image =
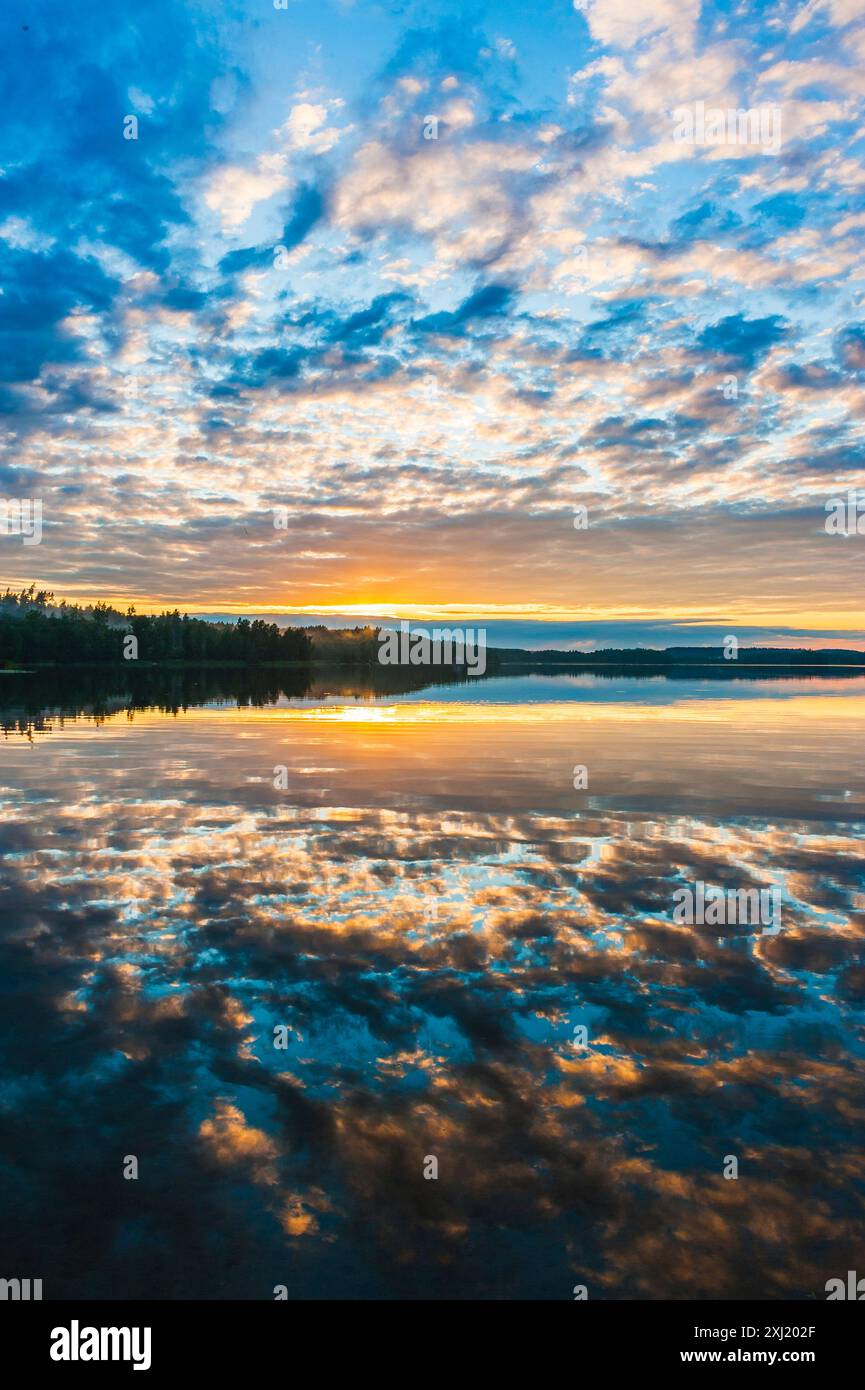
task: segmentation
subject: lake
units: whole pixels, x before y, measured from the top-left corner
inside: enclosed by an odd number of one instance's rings
[[[238,676],[141,674],[116,688],[105,677],[0,675],[0,868],[3,1274],[44,1279],[44,1298],[344,1298],[572,1299],[583,1287],[590,1299],[825,1298],[825,1281],[862,1267],[865,957],[865,677],[708,679],[523,673],[429,686],[385,673]],[[781,904],[780,930],[675,921],[676,888],[699,883],[735,890],[772,885]]]

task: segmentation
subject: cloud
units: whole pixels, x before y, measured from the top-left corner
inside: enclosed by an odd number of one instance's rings
[[[326,126],[329,110],[328,105],[315,105],[302,101],[293,107],[285,123],[276,134],[291,150],[297,150],[304,154],[320,155],[330,151],[339,141],[343,133],[339,128]]]
[[[277,154],[260,156],[254,167],[248,170],[240,166],[225,166],[217,170],[210,176],[204,194],[204,201],[207,207],[219,217],[223,231],[235,231],[246,222],[257,204],[284,190],[290,182],[284,158]]]
[[[825,5],[784,38],[771,15],[744,30],[716,7],[598,4],[564,22],[578,39],[563,71],[558,31],[539,31],[529,48],[500,16],[491,30],[476,16],[413,28],[396,11],[372,29],[358,7],[340,12],[338,61],[325,42],[331,20],[301,3],[293,13],[310,28],[308,47],[277,11],[256,27],[158,2],[145,32],[101,15],[86,32],[56,3],[48,32],[7,24],[6,144],[17,153],[0,174],[0,229],[3,441],[0,462],[38,488],[52,514],[39,552],[40,580],[73,597],[107,583],[132,602],[266,607],[462,603],[464,583],[492,609],[584,616],[573,595],[617,621],[744,620],[810,630],[856,628],[851,547],[828,547],[822,525],[827,489],[858,486],[862,466],[861,343],[861,98],[855,83],[862,26],[854,15],[836,36]],[[702,98],[709,104],[782,103],[785,141],[776,159],[743,147],[706,150],[674,142],[671,107]],[[298,546],[275,550],[266,509],[285,499],[298,509]],[[577,500],[588,506],[593,526],[576,546],[571,521]],[[231,562],[213,569],[214,540],[227,538]],[[123,116],[138,113],[139,140],[123,140]],[[808,563],[808,579],[792,580],[790,553]],[[728,537],[723,559],[711,542],[718,528]],[[423,138],[430,113],[439,119],[437,139]]]
[[[417,326],[420,330],[429,333],[459,334],[467,329],[472,323],[505,315],[513,300],[514,294],[512,287],[502,284],[491,283],[476,290],[452,312],[442,312],[428,316],[418,321]]]
[[[698,338],[699,345],[738,362],[747,367],[751,367],[785,336],[786,324],[780,316],[775,315],[760,319],[748,319],[742,314],[728,316],[705,328]]]
[[[836,338],[835,349],[836,356],[845,368],[857,374],[865,372],[865,324],[851,324],[841,331]]]
[[[671,40],[675,47],[688,49],[693,46],[695,29],[700,10],[699,0],[642,0],[636,0],[624,8],[617,0],[587,0],[586,13],[592,36],[603,44],[614,47],[629,48],[651,36],[662,35]]]

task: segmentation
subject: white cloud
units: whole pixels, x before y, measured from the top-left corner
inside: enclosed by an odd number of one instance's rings
[[[458,99],[449,103],[444,110],[443,115],[445,122],[454,129],[461,129],[471,126],[474,122],[474,109],[469,101],[462,99]]]
[[[290,181],[286,168],[285,158],[280,155],[262,155],[252,169],[237,165],[225,165],[215,171],[204,194],[205,205],[220,218],[223,231],[235,231],[245,223],[258,203],[266,200],[287,187]]]
[[[50,249],[55,243],[55,238],[46,235],[37,231],[27,219],[12,215],[8,217],[0,226],[0,237],[16,250],[25,250],[33,252],[41,252]]]
[[[302,153],[323,154],[332,149],[339,141],[344,132],[338,128],[325,126],[329,114],[328,105],[302,102],[293,107],[286,121],[276,134],[292,149]]]
[[[651,35],[663,31],[669,35],[678,49],[691,50],[700,9],[700,0],[625,0],[594,0],[586,13],[593,37],[605,44],[628,48]]]

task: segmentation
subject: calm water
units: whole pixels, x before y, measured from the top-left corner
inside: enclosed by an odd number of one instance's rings
[[[234,697],[230,679],[147,680],[125,693],[0,675],[0,798],[2,1274],[43,1278],[45,1297],[270,1298],[279,1284],[293,1297],[569,1298],[584,1283],[591,1298],[812,1297],[863,1260],[863,1177],[865,680],[683,680],[528,676],[376,694],[365,677],[279,689],[278,678]],[[726,886],[779,885],[783,904],[780,934],[674,924],[673,891],[697,880]],[[127,1155],[138,1157],[138,1180],[122,1177]],[[738,1157],[738,1180],[723,1177],[726,1156]],[[574,790],[576,764],[587,767],[588,788]]]

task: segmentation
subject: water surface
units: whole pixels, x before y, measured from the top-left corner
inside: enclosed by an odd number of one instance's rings
[[[240,690],[237,677],[145,677],[120,690],[62,677],[3,677],[1,796],[3,1259],[7,1274],[44,1278],[45,1297],[270,1297],[283,1284],[291,1297],[569,1298],[578,1283],[594,1298],[824,1297],[825,1281],[861,1264],[865,882],[860,841],[865,813],[865,679],[676,679],[524,674],[433,686],[359,673],[338,679],[267,676]],[[775,884],[783,895],[779,935],[674,924],[674,889],[697,880],[733,887]],[[139,1179],[123,1179],[127,1155],[138,1157]],[[738,1159],[739,1179],[722,1176],[729,1155]]]

